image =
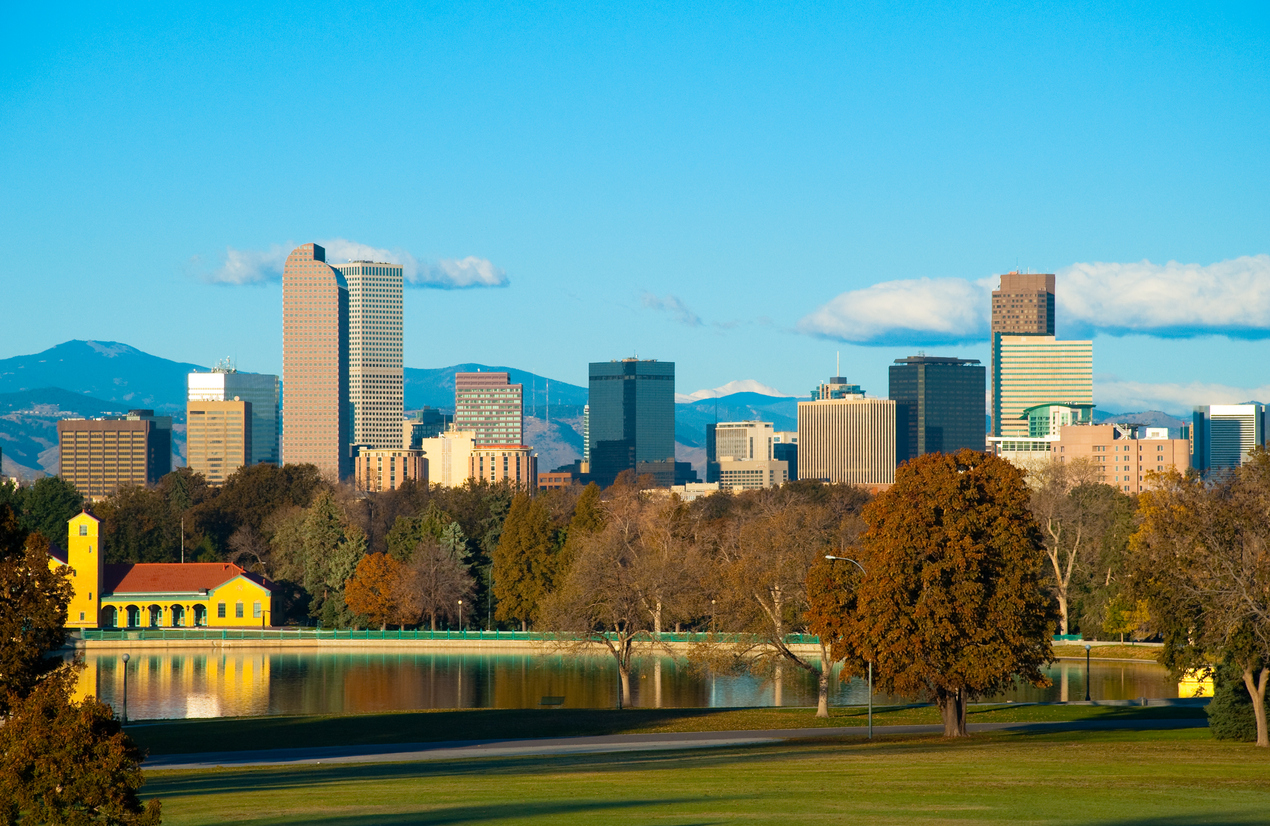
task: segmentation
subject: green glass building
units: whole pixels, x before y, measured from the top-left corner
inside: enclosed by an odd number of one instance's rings
[[[938,452],[950,453],[965,448],[977,451],[985,450],[986,420],[986,370],[978,360],[918,355],[896,360],[889,370],[889,398],[896,402],[896,442],[897,464],[927,453]]]
[[[634,470],[637,475],[651,474],[658,485],[668,487],[675,482],[675,452],[674,415],[675,363],[630,358],[618,361],[591,363],[589,367],[588,449],[592,479],[603,487],[612,485],[618,474],[627,469]]]

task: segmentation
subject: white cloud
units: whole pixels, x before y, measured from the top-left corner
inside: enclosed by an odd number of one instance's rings
[[[670,313],[677,322],[692,327],[699,327],[702,323],[701,318],[694,312],[679,298],[671,293],[664,298],[660,298],[651,292],[645,292],[641,297],[641,302],[644,308]]]
[[[1144,260],[1136,263],[1079,263],[1059,270],[1056,276],[1059,320],[1113,333],[1134,332],[1168,336],[1223,334],[1239,337],[1263,337],[1270,334],[1270,255],[1245,256],[1204,266],[1171,261],[1160,266]]]
[[[1270,385],[1252,388],[1242,388],[1212,383],[1197,382],[1185,383],[1151,383],[1123,380],[1113,376],[1095,378],[1094,398],[1099,409],[1111,412],[1137,412],[1147,410],[1159,410],[1178,416],[1187,417],[1196,405],[1241,403],[1245,401],[1270,399]]]
[[[792,396],[752,379],[731,381],[717,388],[699,390],[689,394],[682,394],[676,393],[675,399],[677,403],[689,403],[711,398],[715,398],[745,392],[783,398],[788,398]]]
[[[1074,338],[1100,331],[1113,334],[1135,333],[1172,337],[1215,335],[1252,338],[1270,337],[1270,254],[1237,258],[1208,265],[1170,263],[1079,263],[1056,270],[1057,324],[1062,337]],[[997,275],[973,281],[962,279],[922,279],[890,281],[843,293],[803,318],[796,327],[800,332],[854,343],[873,344],[955,343],[987,338],[990,318],[990,292],[1000,283]]]
[[[461,259],[440,259],[434,263],[422,262],[406,250],[380,248],[341,238],[316,241],[325,249],[327,262],[333,264],[354,260],[369,260],[402,265],[405,286],[446,289],[507,286],[509,281],[505,272],[487,260],[471,256]],[[233,285],[254,284],[280,280],[287,257],[296,245],[289,243],[285,245],[274,244],[267,250],[241,250],[228,247],[221,268],[203,276],[203,280],[212,283]]]
[[[238,285],[263,283],[279,279],[291,247],[275,244],[267,250],[240,250],[227,246],[224,261],[220,268],[203,276],[203,280],[212,283]]]
[[[469,256],[462,259],[441,259],[434,264],[422,266],[414,276],[407,276],[407,284],[411,286],[456,289],[483,287],[506,287],[509,282],[505,271],[485,259]]]
[[[796,325],[799,332],[856,343],[882,344],[919,342],[924,343],[952,343],[982,337],[987,324],[993,279],[987,278],[974,282],[963,279],[921,279],[884,282],[862,289],[843,293],[805,317]]]

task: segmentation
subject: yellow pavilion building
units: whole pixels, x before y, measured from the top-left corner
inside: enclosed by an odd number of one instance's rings
[[[68,608],[67,628],[90,629],[108,628],[266,627],[272,624],[274,611],[271,581],[231,563],[137,563],[105,564],[99,537],[100,521],[86,511],[70,519],[66,552],[50,547],[50,568],[68,566],[74,594]]]

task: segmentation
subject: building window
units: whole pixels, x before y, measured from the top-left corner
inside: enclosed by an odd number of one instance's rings
[[[79,536],[88,536],[88,526],[85,524],[81,524],[77,527],[79,527]]]
[[[218,618],[224,618],[227,616],[226,611],[226,604],[223,602],[219,602],[217,609],[217,614]]]
[[[93,592],[88,592],[88,601],[92,601],[93,598],[92,593]]]
[[[262,605],[260,601],[254,601],[253,604],[253,617],[258,618],[262,617]]]
[[[79,615],[79,621],[84,623],[85,619],[85,612],[80,612]]]
[[[235,611],[235,618],[244,618],[244,604],[241,602],[236,602]]]

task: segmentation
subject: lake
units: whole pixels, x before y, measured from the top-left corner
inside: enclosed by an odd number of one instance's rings
[[[544,697],[564,697],[563,707],[611,707],[617,705],[617,672],[611,657],[493,652],[445,653],[371,650],[289,652],[275,648],[221,648],[196,653],[172,649],[132,652],[128,666],[128,718],[141,719],[372,712],[424,709],[539,707]],[[632,679],[633,704],[642,707],[696,707],[815,706],[815,677],[787,665],[780,680],[713,674],[667,656],[640,660]],[[1158,699],[1178,697],[1178,686],[1161,666],[1147,662],[1094,662],[1090,693],[1093,700]],[[991,700],[1024,702],[1084,699],[1085,662],[1060,660],[1045,671],[1054,684],[1046,689],[1024,685]],[[123,695],[122,651],[86,652],[79,695],[94,694],[120,711]],[[864,680],[834,681],[831,699],[833,705],[865,704],[869,694]],[[877,694],[874,703],[906,702]]]

